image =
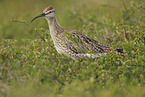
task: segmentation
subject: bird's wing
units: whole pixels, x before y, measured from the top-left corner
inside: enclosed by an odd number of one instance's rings
[[[85,52],[90,53],[88,52],[92,53],[90,52],[95,53],[102,53],[109,52],[111,50],[109,46],[104,45],[95,40],[80,32],[76,30],[66,29],[65,30],[67,31],[64,31],[64,35],[65,33],[67,37],[69,41],[68,40],[69,44],[68,47],[72,49],[72,52],[74,49],[74,52],[83,53],[87,53]]]

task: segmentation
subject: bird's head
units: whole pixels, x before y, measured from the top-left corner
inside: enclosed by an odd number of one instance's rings
[[[36,19],[40,17],[45,17],[46,19],[50,19],[54,17],[55,17],[55,9],[53,7],[49,6],[50,7],[45,8],[42,14],[39,15],[33,18],[31,21],[32,22]]]

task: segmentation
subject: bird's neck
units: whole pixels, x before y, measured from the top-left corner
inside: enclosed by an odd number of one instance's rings
[[[51,36],[53,34],[56,34],[54,35],[61,33],[63,29],[62,28],[58,23],[56,16],[48,19],[46,18],[47,19],[50,31]]]

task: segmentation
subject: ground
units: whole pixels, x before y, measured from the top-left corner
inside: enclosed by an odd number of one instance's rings
[[[54,1],[44,0],[27,0],[23,1],[19,0],[7,1],[0,1],[0,13],[1,11],[0,20],[1,21],[0,28],[0,97],[69,97],[130,97],[145,97],[145,45],[144,47],[145,39],[145,9],[145,2],[142,0],[127,0],[129,1],[121,0],[120,1],[114,0],[89,0],[89,2],[86,0],[78,0],[77,2],[73,0],[62,0],[61,2],[58,0]],[[92,59],[85,59],[81,58],[78,60],[74,60],[64,55],[58,54],[54,47],[53,42],[50,36],[48,27],[47,22],[44,18],[40,18],[33,23],[30,23],[31,19],[36,16],[42,13],[43,9],[49,5],[53,6],[56,10],[58,21],[60,25],[74,29],[78,30],[100,42],[107,45],[118,48],[123,48],[124,55],[118,55],[112,52],[105,55],[100,58]],[[42,40],[36,32],[30,26],[32,26],[36,30],[44,37],[45,41]],[[23,23],[17,22],[15,21],[23,21],[29,24],[29,26]]]

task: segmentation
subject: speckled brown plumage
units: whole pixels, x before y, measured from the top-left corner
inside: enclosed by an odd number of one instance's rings
[[[119,54],[121,54],[123,50],[121,49],[113,48],[106,45],[102,44],[95,40],[80,32],[81,31],[74,30],[64,27],[60,26],[57,21],[56,15],[55,14],[55,10],[51,7],[47,7],[43,12],[45,13],[41,14],[47,19],[50,31],[50,34],[53,40],[54,44],[55,47],[58,53],[62,54],[62,53],[66,55],[72,57],[70,58],[76,59],[82,56],[85,57],[90,57],[94,58],[99,57],[106,53],[111,51],[112,50],[113,50]],[[36,17],[33,20],[40,16],[40,15]]]

